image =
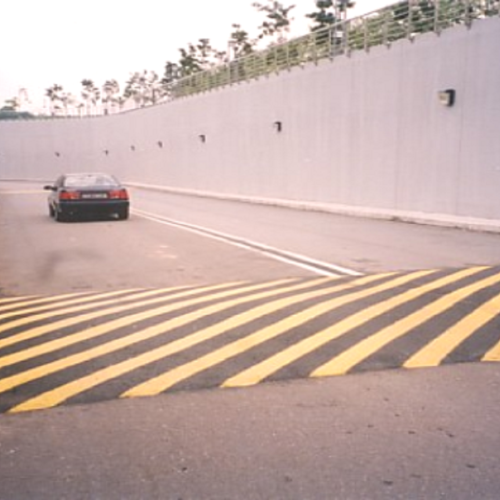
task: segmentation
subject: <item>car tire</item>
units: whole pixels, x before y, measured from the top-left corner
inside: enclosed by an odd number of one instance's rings
[[[55,211],[52,205],[49,205],[49,216],[52,218],[56,217],[55,216]]]
[[[123,208],[118,211],[118,218],[122,220],[125,220],[129,218],[129,208],[127,207],[125,208]]]

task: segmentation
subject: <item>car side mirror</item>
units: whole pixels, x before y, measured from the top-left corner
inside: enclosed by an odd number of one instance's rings
[[[43,189],[46,190],[55,191],[57,188],[55,186],[49,185],[45,185]]]

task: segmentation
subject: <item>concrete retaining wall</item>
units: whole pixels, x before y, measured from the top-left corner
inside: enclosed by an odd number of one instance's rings
[[[322,206],[334,206],[374,213],[403,215],[414,213],[500,221],[500,63],[500,18],[476,21],[471,28],[457,27],[437,35],[430,33],[419,37],[413,42],[402,40],[388,48],[383,46],[328,61],[149,108],[105,117],[0,122],[0,178],[53,178],[62,171],[106,170],[127,181],[190,191]],[[438,102],[438,90],[456,89],[456,105],[446,108]],[[278,121],[283,125],[280,133],[273,124]]]

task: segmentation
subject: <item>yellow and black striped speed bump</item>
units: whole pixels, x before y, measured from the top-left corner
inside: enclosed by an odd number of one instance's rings
[[[500,267],[475,267],[456,270],[429,270],[348,278],[289,279],[262,283],[242,283],[163,289],[136,289],[102,293],[84,293],[45,297],[0,298],[0,412],[17,412],[124,397],[154,395],[168,391],[218,387],[241,387],[272,380],[337,375],[360,371],[401,367],[412,368],[468,361],[500,361]]]

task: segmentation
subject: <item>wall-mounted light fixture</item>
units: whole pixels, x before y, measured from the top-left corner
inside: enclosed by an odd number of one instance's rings
[[[159,148],[163,148],[163,143],[162,141],[158,141],[157,144]]]
[[[204,134],[200,134],[199,137],[200,141],[203,143],[207,142],[206,141],[206,136]]]
[[[273,124],[277,132],[280,133],[282,130],[282,122],[280,121],[275,121],[274,124]]]
[[[454,105],[456,98],[456,93],[455,89],[447,89],[438,92],[438,97],[439,101],[443,106],[450,107]]]

